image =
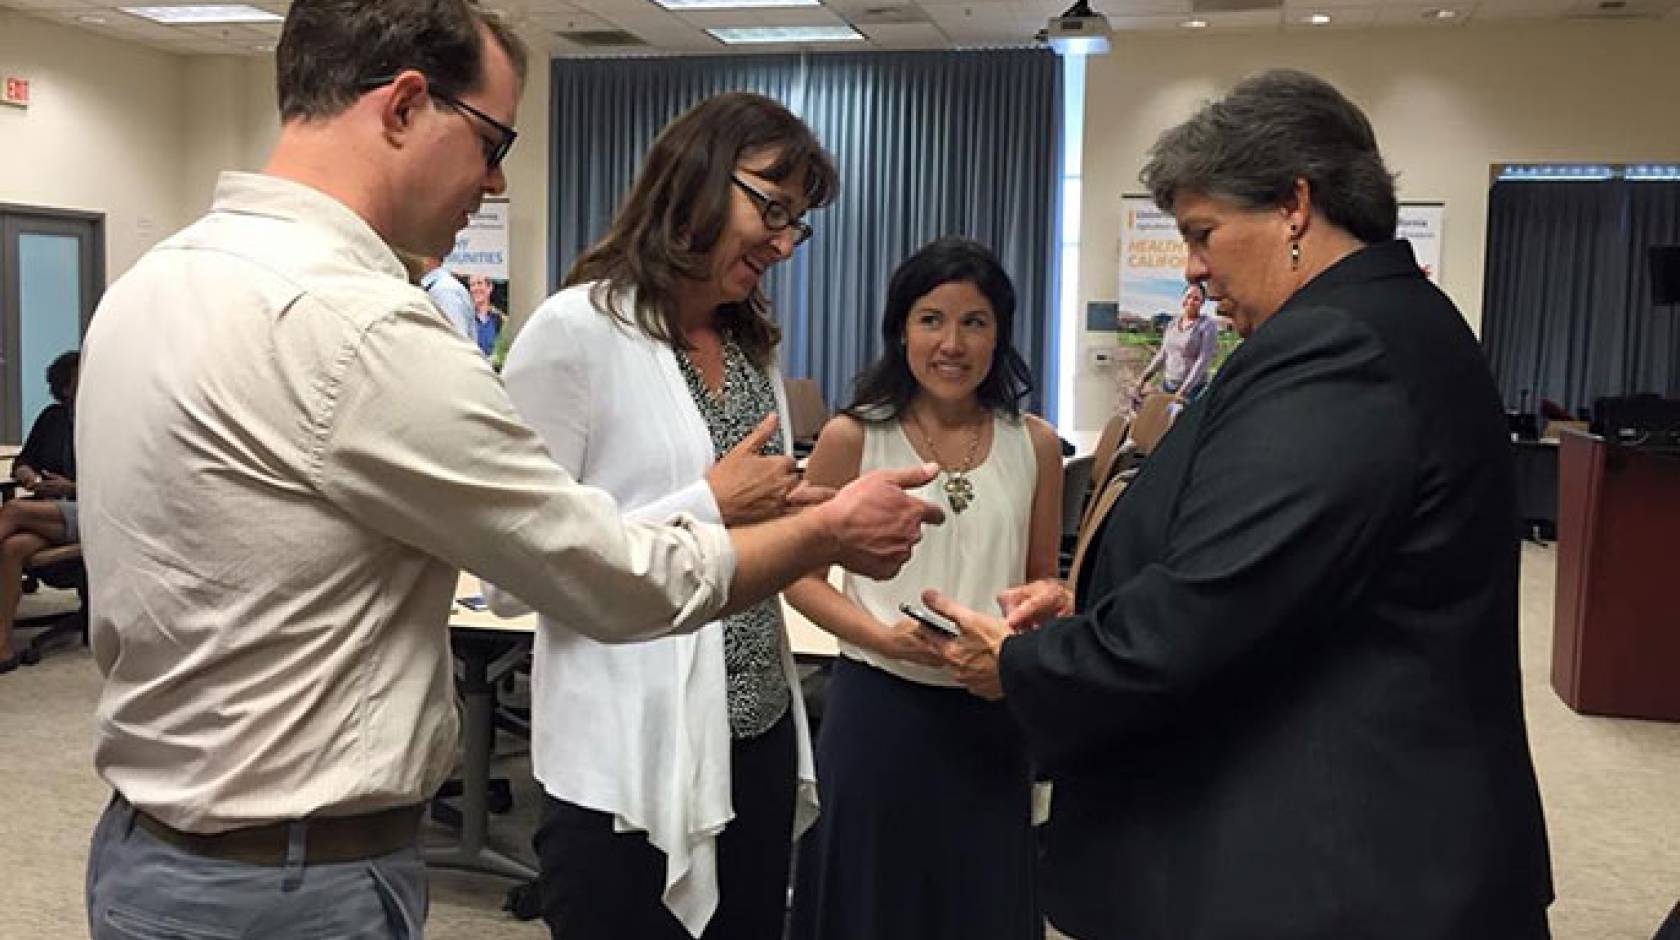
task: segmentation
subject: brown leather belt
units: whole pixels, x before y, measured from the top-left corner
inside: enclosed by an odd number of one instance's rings
[[[415,805],[353,816],[302,819],[304,829],[303,864],[331,864],[369,859],[417,845],[423,806]],[[171,827],[136,807],[135,824],[159,840],[190,853],[216,859],[276,867],[286,865],[291,822],[280,822],[208,834],[185,832]]]

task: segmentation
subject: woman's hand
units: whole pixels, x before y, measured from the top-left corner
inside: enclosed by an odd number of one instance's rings
[[[765,456],[759,452],[776,432],[779,417],[773,412],[732,449],[716,462],[705,477],[718,505],[724,526],[735,526],[779,517],[788,509],[788,496],[799,483],[795,460],[786,456]]]
[[[935,590],[923,591],[922,601],[929,609],[955,622],[962,632],[959,636],[936,641],[949,673],[973,694],[992,702],[1004,697],[1000,671],[1001,646],[1013,633],[1005,621],[973,611],[951,600]]]
[[[1042,579],[1007,589],[999,594],[997,600],[1005,616],[1005,623],[1015,632],[1027,632],[1035,630],[1050,620],[1071,615],[1074,609],[1074,596],[1062,581],[1055,579]]]
[[[946,664],[944,656],[940,649],[930,637],[926,629],[915,621],[907,617],[900,619],[890,626],[885,626],[879,634],[879,640],[874,646],[874,651],[890,658],[933,668],[943,668]]]

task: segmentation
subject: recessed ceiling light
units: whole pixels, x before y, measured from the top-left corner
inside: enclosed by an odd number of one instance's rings
[[[820,0],[653,0],[657,5],[670,10],[710,10],[820,6]]]
[[[1324,13],[1314,13],[1306,18],[1306,22],[1312,25],[1328,25],[1331,21],[1331,15]]]
[[[865,38],[847,25],[831,26],[749,27],[719,28],[708,28],[706,32],[725,44],[814,43],[861,41]]]
[[[190,25],[252,23],[283,23],[283,16],[244,4],[228,5],[148,6],[131,6],[118,8],[123,12],[166,25]]]
[[[1455,19],[1458,15],[1456,10],[1444,8],[1429,11],[1424,14],[1425,18],[1442,21]]]
[[[1191,29],[1202,29],[1208,27],[1209,23],[1203,19],[1191,19],[1180,23],[1181,27]]]

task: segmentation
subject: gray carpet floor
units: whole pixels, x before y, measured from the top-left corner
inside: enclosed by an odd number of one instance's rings
[[[1522,591],[1522,653],[1530,731],[1548,818],[1558,899],[1551,910],[1554,935],[1565,940],[1648,940],[1680,894],[1680,724],[1586,717],[1571,712],[1549,687],[1555,549],[1525,546]],[[88,834],[109,793],[92,771],[93,711],[99,679],[86,649],[58,651],[39,665],[0,678],[0,940],[52,940],[87,936],[82,887]],[[428,937],[438,940],[489,940],[544,937],[539,925],[511,921],[500,909],[507,882],[490,877],[438,871],[433,878]],[[503,847],[527,857],[536,793],[516,742],[503,741],[510,753],[498,761],[496,772],[514,780],[516,811],[492,821],[492,836]]]

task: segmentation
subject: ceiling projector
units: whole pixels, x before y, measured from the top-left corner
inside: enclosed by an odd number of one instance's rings
[[[1110,26],[1106,17],[1091,10],[1088,0],[1078,0],[1059,16],[1051,18],[1039,36],[1061,55],[1091,55],[1107,53],[1109,47]]]

